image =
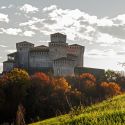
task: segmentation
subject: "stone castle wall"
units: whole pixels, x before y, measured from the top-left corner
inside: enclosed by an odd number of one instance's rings
[[[52,62],[49,57],[49,53],[47,52],[42,53],[40,52],[35,52],[37,53],[33,52],[35,53],[30,53],[29,58],[29,67],[31,68],[35,68],[48,67],[52,67]]]
[[[65,42],[64,44],[56,43],[49,43],[49,55],[51,60],[58,59],[56,58],[66,57],[67,55],[67,46],[68,46]]]

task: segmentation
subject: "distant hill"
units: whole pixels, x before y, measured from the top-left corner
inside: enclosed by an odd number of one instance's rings
[[[73,115],[78,113],[77,109],[76,112],[65,115],[64,115],[57,117],[49,119],[39,122],[31,124],[32,125],[65,125],[125,125],[125,94],[119,96],[117,96],[113,98],[102,102],[91,106],[84,109],[78,112],[81,112],[77,115]]]

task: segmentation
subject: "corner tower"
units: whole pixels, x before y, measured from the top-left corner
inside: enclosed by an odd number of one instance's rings
[[[75,55],[77,57],[76,60],[75,67],[83,67],[84,63],[83,65],[84,59],[84,57],[83,59],[84,55],[85,47],[77,44],[71,44],[73,45],[69,45],[68,48],[68,53],[71,54]]]
[[[34,44],[30,43],[26,41],[22,41],[24,42],[17,43],[16,45],[18,57],[18,65],[20,68],[24,68],[28,69],[29,61],[29,50],[34,47]]]

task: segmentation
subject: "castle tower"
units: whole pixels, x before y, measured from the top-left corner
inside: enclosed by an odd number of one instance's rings
[[[29,50],[34,47],[34,44],[24,41],[22,42],[16,44],[16,45],[18,57],[18,65],[20,68],[24,68],[28,69],[29,61]]]
[[[68,48],[68,53],[71,54],[76,55],[77,56],[76,63],[76,67],[83,67],[84,63],[83,65],[84,60],[83,59],[85,48],[86,47],[76,44],[71,44],[73,45],[69,45]]]
[[[67,55],[67,50],[68,44],[66,42],[66,35],[64,35],[60,33],[54,33],[56,34],[51,34],[51,38],[50,36],[51,40],[51,43],[50,41],[49,46],[50,58],[53,60],[63,57],[66,57]]]

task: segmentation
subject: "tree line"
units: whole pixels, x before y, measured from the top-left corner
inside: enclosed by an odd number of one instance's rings
[[[29,75],[25,70],[16,68],[11,71],[2,75],[0,78],[0,124],[5,122],[17,124],[21,124],[19,123],[20,119],[26,123],[29,123],[48,118],[56,116],[61,114],[65,114],[69,112],[72,107],[81,105],[86,106],[90,105],[116,95],[123,93],[125,90],[125,76],[123,76],[119,73],[110,70],[106,71],[104,76],[101,77],[101,79],[96,78],[95,76],[89,73],[85,73],[80,75],[71,77],[72,76],[62,77],[56,77],[49,75],[45,74],[42,72],[38,72],[32,75]]]

